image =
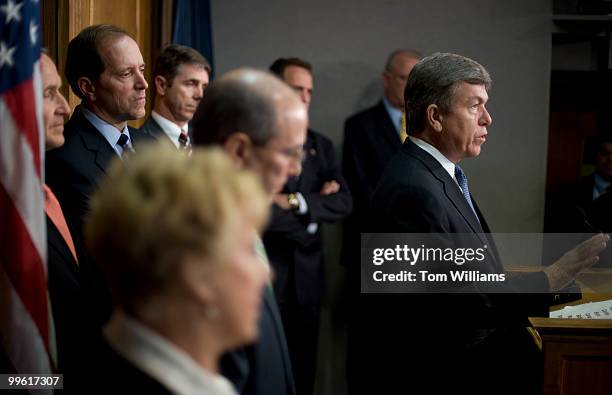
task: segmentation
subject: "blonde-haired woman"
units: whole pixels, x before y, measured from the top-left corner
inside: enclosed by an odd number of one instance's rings
[[[196,149],[190,157],[172,148],[156,146],[140,152],[125,163],[118,161],[113,164],[108,176],[92,199],[92,210],[86,226],[86,239],[89,249],[107,275],[116,307],[109,322],[104,328],[102,345],[92,357],[99,370],[94,374],[105,376],[94,383],[86,383],[88,392],[102,393],[112,389],[128,393],[167,394],[235,394],[232,384],[217,373],[219,356],[227,350],[256,340],[262,290],[269,278],[268,271],[259,259],[255,247],[256,234],[267,218],[269,204],[260,184],[251,174],[237,169],[220,149]]]

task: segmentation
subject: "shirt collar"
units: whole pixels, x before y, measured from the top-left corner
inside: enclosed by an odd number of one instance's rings
[[[383,96],[383,103],[392,122],[398,134],[400,133],[401,129],[401,120],[403,113],[403,112],[392,105],[391,104],[386,97]]]
[[[114,126],[102,119],[82,105],[81,107],[84,116],[104,137],[120,158],[123,152],[123,148],[117,144],[118,140],[122,133],[127,135],[129,139],[127,145],[132,146],[131,138],[127,124],[121,132]]]
[[[105,338],[114,350],[137,367],[161,383],[175,394],[180,395],[195,395],[199,394],[224,395],[236,395],[234,388],[230,382],[224,377],[207,371],[195,362],[192,358],[165,339],[139,322],[120,311],[116,310],[103,331]]]
[[[183,129],[173,122],[169,120],[153,110],[151,113],[151,117],[156,121],[164,132],[170,139],[174,145],[178,148],[179,146],[179,137],[182,132],[188,133],[188,124],[186,123]]]
[[[455,164],[443,155],[437,148],[425,141],[421,139],[412,136],[408,136],[411,141],[424,150],[436,159],[447,172],[450,176],[456,183],[455,172]]]

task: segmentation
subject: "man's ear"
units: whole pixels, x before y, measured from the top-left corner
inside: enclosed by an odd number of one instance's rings
[[[249,136],[243,132],[235,132],[230,135],[223,145],[225,151],[239,168],[244,168],[249,163],[252,152],[253,144]]]
[[[434,104],[430,104],[426,110],[426,121],[430,128],[437,132],[442,132],[442,121],[443,117],[440,110],[438,106]]]
[[[154,79],[155,86],[156,90],[156,93],[161,96],[165,95],[168,85],[166,80],[165,77],[164,77],[160,75],[156,75]]]
[[[80,77],[77,82],[77,85],[81,92],[84,97],[89,101],[95,101],[96,97],[95,91],[95,87],[93,83],[89,78],[85,77]]]

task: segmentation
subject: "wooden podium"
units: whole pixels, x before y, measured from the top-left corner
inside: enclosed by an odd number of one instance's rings
[[[533,327],[529,329],[543,354],[543,395],[612,395],[612,320],[590,319],[568,319],[532,317],[528,319]],[[612,282],[612,269],[591,269],[578,278],[578,282],[583,292],[583,298],[569,305],[612,299],[612,293],[608,293]],[[566,305],[550,308],[554,310],[562,308]]]

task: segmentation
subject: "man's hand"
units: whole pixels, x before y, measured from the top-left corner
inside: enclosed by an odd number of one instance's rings
[[[280,194],[275,194],[273,197],[273,202],[278,205],[281,209],[286,210],[290,210],[290,207],[288,199],[288,194],[284,194],[278,193]]]
[[[320,194],[320,195],[325,196],[333,194],[338,192],[340,188],[340,184],[336,181],[335,180],[331,180],[324,183],[321,189]]]
[[[544,270],[544,272],[548,278],[551,291],[557,291],[568,285],[581,271],[590,267],[596,263],[599,259],[598,255],[605,249],[610,238],[607,234],[598,234],[580,244],[565,254],[558,260]]]

